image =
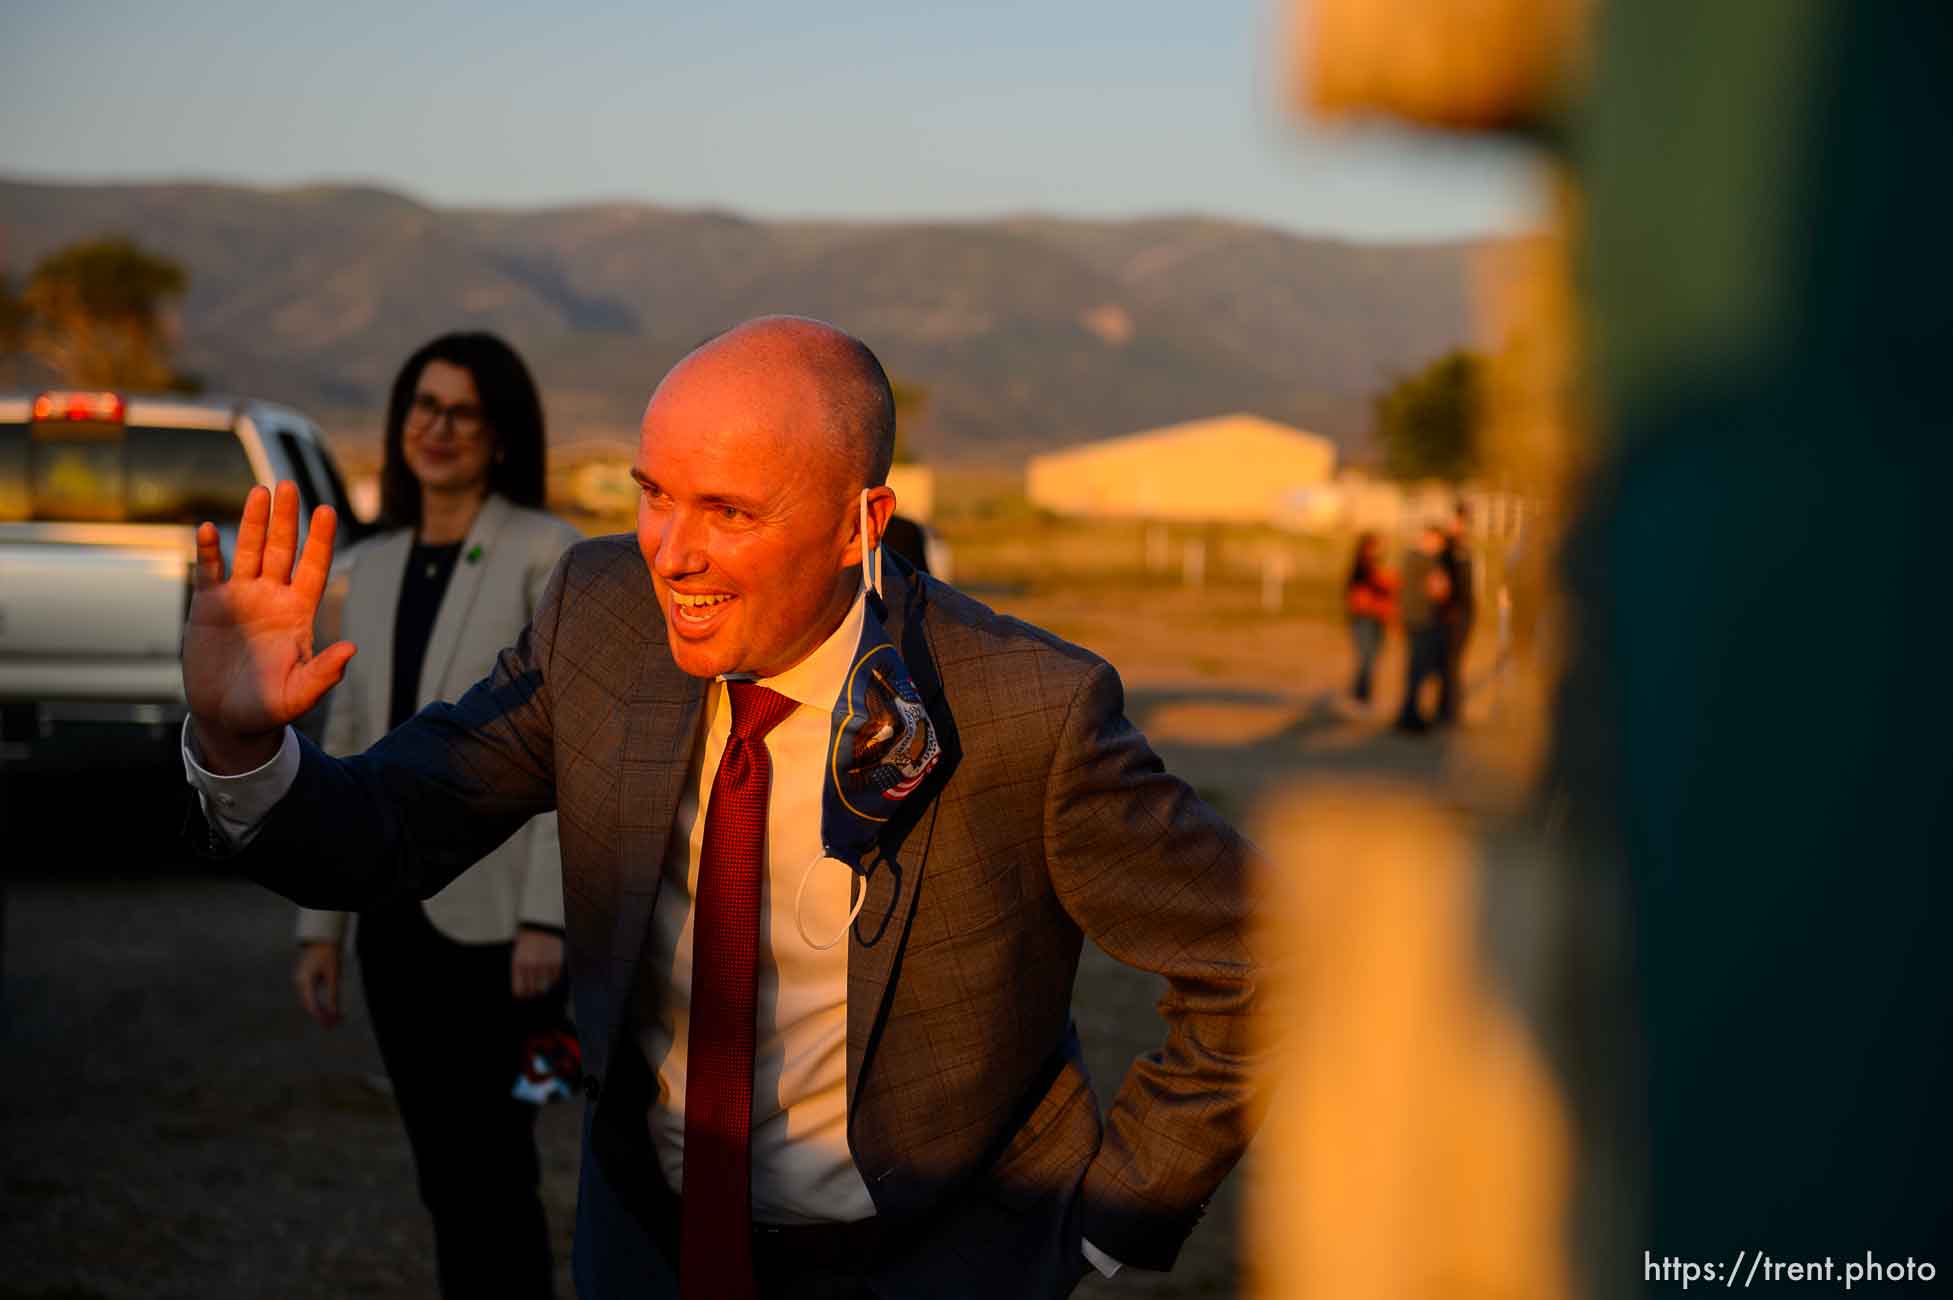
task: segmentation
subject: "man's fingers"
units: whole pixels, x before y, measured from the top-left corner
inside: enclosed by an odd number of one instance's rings
[[[266,543],[262,555],[261,575],[275,582],[285,582],[291,578],[293,562],[297,552],[299,496],[296,484],[288,480],[277,482],[273,497]]]
[[[196,589],[201,590],[221,584],[223,580],[223,560],[218,531],[214,524],[207,521],[199,525],[196,534],[196,553],[194,569],[194,578]]]
[[[294,589],[316,608],[329,577],[336,530],[336,512],[329,506],[322,504],[314,510],[305,546],[292,579]]]
[[[317,653],[298,669],[301,700],[296,702],[296,714],[303,714],[342,679],[347,665],[356,652],[356,645],[350,641],[340,641]]]
[[[260,574],[265,547],[267,526],[271,510],[271,494],[263,485],[253,487],[247,497],[237,539],[232,574],[234,579],[256,579]]]
[[[342,640],[317,653],[309,666],[312,671],[329,675],[326,687],[336,684],[343,674],[346,666],[357,651],[355,643],[348,640]]]

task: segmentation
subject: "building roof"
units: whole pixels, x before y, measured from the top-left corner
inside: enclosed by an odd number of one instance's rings
[[[1043,461],[1065,458],[1142,453],[1151,448],[1194,441],[1225,441],[1236,444],[1251,441],[1334,449],[1333,441],[1326,437],[1245,412],[1238,412],[1184,422],[1155,429],[1098,439],[1038,455],[1032,460]]]
[[[1033,503],[1066,515],[1195,520],[1267,520],[1278,509],[1284,495],[1297,487],[1327,481],[1334,473],[1337,450],[1332,440],[1250,414],[1233,414],[1107,439],[1031,458],[1026,470],[1026,494]]]

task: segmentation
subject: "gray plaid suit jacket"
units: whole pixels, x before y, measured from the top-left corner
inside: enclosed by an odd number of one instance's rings
[[[1247,940],[1246,844],[1161,763],[1126,717],[1119,677],[1097,657],[892,563],[886,582],[890,630],[945,742],[945,759],[869,856],[868,901],[850,936],[847,1062],[850,1148],[887,1231],[873,1285],[885,1296],[1065,1295],[1085,1272],[1080,1236],[1130,1265],[1165,1269],[1247,1141],[1254,1107],[1249,1019],[1258,983]],[[436,892],[536,813],[559,813],[570,978],[587,1074],[575,1271],[584,1300],[676,1294],[651,1221],[671,1206],[645,1133],[652,1084],[634,1035],[633,1001],[663,976],[639,963],[705,688],[673,664],[658,604],[633,537],[580,542],[561,561],[531,625],[486,678],[453,705],[434,704],[359,756],[335,760],[306,744],[297,783],[238,860],[251,877],[308,907],[353,909]],[[1068,1008],[1084,934],[1120,961],[1165,976],[1163,1046],[1134,1062],[1103,1118],[1090,1088]]]

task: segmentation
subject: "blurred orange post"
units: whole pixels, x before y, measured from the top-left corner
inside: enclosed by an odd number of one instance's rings
[[[1555,107],[1580,69],[1577,57],[1590,16],[1591,0],[1314,0],[1289,7],[1297,55],[1292,89],[1296,106],[1305,113],[1328,115],[1386,113],[1427,125],[1467,129],[1508,129],[1537,120]]]
[[[1280,1079],[1251,1173],[1247,1258],[1255,1295],[1353,1300],[1489,1296],[1546,1300],[1575,1293],[1570,1241],[1578,1169],[1568,1103],[1512,998],[1492,980],[1482,940],[1490,870],[1471,829],[1427,787],[1352,782],[1312,786],[1271,806],[1261,837],[1273,867],[1266,908],[1268,950],[1285,960],[1269,1020]],[[1582,78],[1591,0],[1318,0],[1290,5],[1289,79],[1293,106],[1318,118],[1390,114],[1427,127],[1529,134],[1556,118]],[[1490,254],[1479,270],[1479,316],[1492,347],[1484,441],[1491,482],[1514,499],[1551,505],[1567,496],[1577,427],[1567,226],[1574,213],[1570,188],[1560,185],[1553,228]],[[1459,750],[1465,779],[1529,790],[1540,767],[1548,724],[1543,671],[1522,676],[1530,689],[1501,712],[1497,735],[1473,734]],[[1553,604],[1546,566],[1554,540],[1535,525],[1507,555],[1501,594],[1518,600],[1529,632]]]
[[[1480,877],[1469,837],[1419,789],[1347,782],[1278,799],[1260,837],[1275,868],[1264,895],[1265,951],[1281,955],[1270,1020],[1277,1091],[1250,1169],[1247,1258],[1253,1295],[1364,1300],[1557,1299],[1571,1294],[1565,1227],[1572,1147],[1562,1104],[1527,1031],[1491,985],[1477,940]]]

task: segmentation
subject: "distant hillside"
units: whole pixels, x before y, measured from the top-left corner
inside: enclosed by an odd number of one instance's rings
[[[1053,445],[1227,411],[1251,410],[1358,445],[1368,425],[1368,400],[1383,381],[1471,338],[1464,246],[1376,246],[1297,237],[1266,228],[1199,218],[1099,222],[1035,218],[965,223],[778,222],[628,203],[526,211],[435,209],[390,192],[350,186],[273,190],[207,185],[60,185],[0,180],[0,259],[16,277],[52,248],[99,233],[124,232],[190,268],[181,363],[215,386],[290,400],[344,436],[371,437],[393,368],[414,346],[446,328],[488,328],[504,334],[529,358],[545,388],[555,437],[628,436],[658,375],[702,337],[750,315],[787,310],[830,319],[867,339],[895,375],[929,390],[927,418],[912,434],[920,453],[947,462],[1008,462]]]

